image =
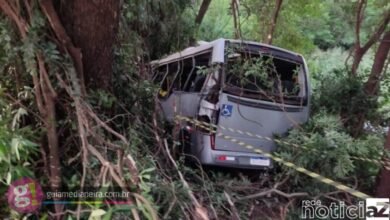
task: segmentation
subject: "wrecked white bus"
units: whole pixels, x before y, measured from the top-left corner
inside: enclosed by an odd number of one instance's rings
[[[272,138],[276,134],[281,135],[295,125],[306,122],[309,118],[310,88],[307,65],[303,57],[296,53],[272,46],[255,42],[236,40],[219,39],[212,42],[201,44],[152,62],[153,76],[153,82],[160,86],[158,97],[159,103],[164,117],[168,122],[173,123],[177,115],[186,117],[215,125],[214,132],[184,121],[180,121],[180,135],[183,139],[184,151],[194,156],[204,165],[211,165],[241,168],[266,168],[272,166],[270,158],[255,153],[251,150],[216,135],[215,132],[220,132],[233,138],[256,147],[266,152],[272,152],[276,146],[274,142],[256,137],[248,136],[246,132]],[[222,126],[229,129],[223,130],[217,126]]]

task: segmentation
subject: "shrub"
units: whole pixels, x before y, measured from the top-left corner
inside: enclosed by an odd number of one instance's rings
[[[333,115],[322,111],[312,117],[311,121],[299,128],[295,128],[290,131],[288,136],[282,139],[283,141],[297,145],[301,147],[294,147],[289,144],[280,144],[276,154],[300,166],[329,178],[339,181],[351,186],[356,185],[365,190],[371,191],[374,183],[375,176],[379,170],[379,165],[374,163],[366,162],[359,160],[355,160],[351,157],[380,158],[383,147],[383,138],[373,134],[354,139],[349,135],[343,127],[338,116]],[[316,180],[304,175],[296,175],[296,172],[284,167],[280,167],[290,175],[291,188],[295,190],[305,191],[315,195],[336,190],[333,187],[320,183]]]

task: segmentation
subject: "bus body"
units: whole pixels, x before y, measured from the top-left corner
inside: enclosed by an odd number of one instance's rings
[[[163,116],[169,123],[174,123],[175,116],[182,116],[215,125],[212,133],[208,130],[185,121],[179,123],[181,136],[188,140],[185,145],[187,152],[194,156],[203,164],[241,168],[258,169],[272,167],[271,159],[253,151],[257,148],[264,152],[271,152],[275,150],[275,142],[264,137],[273,138],[274,135],[283,135],[289,129],[308,120],[310,99],[310,86],[306,62],[301,55],[277,47],[248,41],[219,39],[212,42],[189,48],[161,59],[151,62],[153,73],[153,82],[157,83],[160,87],[158,98]],[[215,134],[220,133],[235,139],[236,143]],[[236,142],[243,142],[250,145],[254,148],[249,149]]]

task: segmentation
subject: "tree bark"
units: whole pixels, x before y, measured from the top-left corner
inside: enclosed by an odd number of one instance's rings
[[[281,7],[283,0],[276,0],[276,3],[275,8],[273,13],[272,22],[268,29],[268,32],[266,38],[264,42],[267,44],[272,44],[273,38],[273,36],[277,22],[277,21]]]
[[[357,76],[357,70],[363,57],[366,52],[367,51],[363,51],[360,47],[361,46],[357,47],[357,46],[358,45],[354,46],[358,48],[355,48],[353,58],[353,62],[351,68],[351,73],[353,76]]]
[[[112,89],[112,76],[114,56],[113,50],[116,40],[119,24],[119,19],[120,1],[116,0],[97,0],[91,1],[69,0],[61,0],[61,5],[58,10],[61,19],[66,31],[69,35],[76,47],[81,48],[83,66],[84,68],[84,77],[87,88],[110,90]]]
[[[377,179],[375,197],[382,198],[389,198],[390,196],[390,171],[384,168],[383,167]],[[390,151],[390,128],[387,135],[387,137],[384,148],[386,149],[384,150]]]

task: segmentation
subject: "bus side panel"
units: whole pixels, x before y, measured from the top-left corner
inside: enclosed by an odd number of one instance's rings
[[[159,101],[165,120],[167,120],[169,122],[173,123],[174,117],[174,113],[175,109],[174,108],[176,102],[177,104],[177,96],[173,93],[169,95],[170,96],[164,99],[160,99]]]
[[[177,114],[188,117],[195,117],[197,114],[199,108],[200,98],[200,93],[196,92],[174,92],[179,98],[178,97],[179,102],[177,105],[178,107]]]
[[[173,122],[174,120],[174,116],[177,115],[189,117],[195,117],[197,114],[199,107],[200,98],[200,94],[198,93],[190,93],[178,91],[173,91],[171,95],[168,98],[160,100],[160,106],[161,106],[164,117],[168,122]]]

